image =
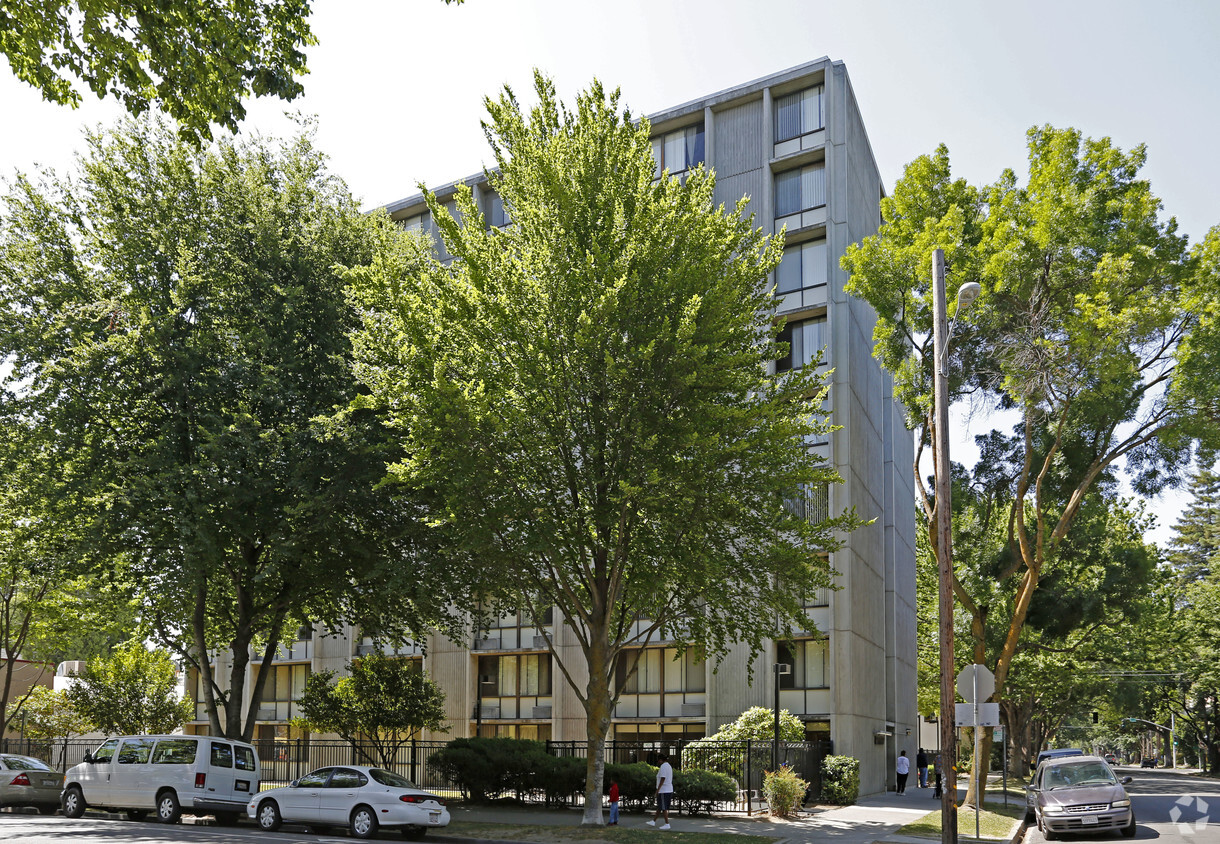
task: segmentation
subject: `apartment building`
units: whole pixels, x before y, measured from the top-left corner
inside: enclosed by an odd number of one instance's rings
[[[821,349],[830,378],[829,412],[840,430],[809,446],[825,456],[844,479],[816,504],[811,518],[850,507],[873,523],[850,534],[832,560],[839,588],[808,597],[809,633],[792,642],[774,642],[761,654],[735,647],[718,667],[690,652],[681,659],[663,642],[647,649],[634,676],[625,678],[611,733],[613,739],[664,742],[709,735],[753,705],[771,707],[778,678],[780,705],[804,721],[808,737],[833,740],[835,752],[860,758],[864,794],[885,790],[900,750],[915,751],[915,570],[913,441],[887,375],[871,356],[875,315],[867,304],[847,295],[839,259],[848,245],[876,232],[883,186],[844,64],[824,58],[651,115],[656,170],[678,174],[702,163],[717,173],[715,200],[730,208],[744,195],[757,223],[770,232],[786,231],[784,258],[771,280],[787,320],[782,338],[791,344],[790,355],[774,363],[779,371],[809,365]],[[553,662],[539,630],[546,627],[562,650],[576,647],[550,612],[539,620],[513,614],[470,642],[432,637],[425,657],[418,647],[399,649],[400,657],[415,660],[446,690],[451,737],[478,734],[561,740],[585,739],[584,711]],[[375,646],[371,639],[349,629],[327,636],[307,630],[281,651],[260,712],[259,738],[290,737],[294,702],[310,670],[336,669]],[[491,226],[511,222],[502,201],[479,174],[437,189],[442,201],[462,184],[470,185]],[[433,231],[423,197],[416,194],[387,207],[393,218],[409,229]],[[792,666],[790,674],[771,671],[776,662]]]

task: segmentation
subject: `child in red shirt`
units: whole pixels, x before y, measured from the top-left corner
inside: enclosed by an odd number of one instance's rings
[[[609,789],[608,795],[610,807],[609,821],[608,825],[617,825],[618,821],[619,803],[620,796],[617,782],[612,782]]]

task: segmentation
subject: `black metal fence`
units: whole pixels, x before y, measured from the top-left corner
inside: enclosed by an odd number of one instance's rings
[[[261,781],[263,789],[284,785],[317,768],[339,765],[374,765],[391,769],[424,788],[455,797],[460,791],[427,765],[428,757],[448,744],[442,741],[411,741],[401,746],[391,759],[383,760],[372,744],[302,739],[254,742],[262,767]],[[739,784],[736,803],[715,806],[718,811],[749,813],[765,806],[762,796],[763,773],[772,767],[773,742],[767,741],[696,743],[687,739],[661,742],[607,741],[605,758],[607,763],[645,762],[657,766],[659,752],[666,752],[675,768],[717,770],[730,776]],[[97,748],[99,741],[41,742],[17,739],[0,739],[0,752],[34,756],[63,772],[84,760],[84,754]],[[810,794],[821,794],[821,760],[833,751],[830,741],[779,742],[779,760],[811,784]],[[550,741],[545,744],[553,756],[587,758],[587,741]],[[570,796],[569,803],[583,803],[583,793]]]

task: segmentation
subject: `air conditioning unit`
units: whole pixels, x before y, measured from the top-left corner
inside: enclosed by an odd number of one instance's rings
[[[552,718],[553,705],[541,705],[532,707],[532,718],[537,719],[548,719]]]
[[[376,645],[369,643],[368,644],[362,643],[357,646],[356,653],[359,656],[364,656],[376,652]]]
[[[501,642],[500,638],[478,638],[474,640],[474,650],[496,650],[501,649]]]
[[[546,637],[539,635],[535,635],[533,638],[533,649],[544,650],[548,648]]]
[[[480,717],[483,719],[496,719],[500,718],[500,706],[483,705],[481,708],[481,715],[476,711],[476,718]]]
[[[58,665],[55,676],[66,677],[85,673],[86,668],[86,661],[80,660],[64,661]]]
[[[703,703],[685,703],[681,705],[681,717],[701,717],[705,716],[705,709],[706,705]]]
[[[276,715],[276,709],[273,707],[264,707],[257,710],[256,719],[264,721],[277,720]]]

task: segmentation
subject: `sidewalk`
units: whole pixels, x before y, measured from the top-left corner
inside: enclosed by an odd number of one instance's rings
[[[929,844],[929,839],[894,836],[895,831],[904,825],[935,810],[940,803],[932,799],[933,789],[911,788],[903,797],[891,792],[862,798],[854,805],[843,807],[815,807],[790,820],[779,820],[764,816],[749,818],[742,816],[693,817],[671,813],[670,822],[673,831],[725,833],[770,836],[785,844],[816,841],[837,844],[872,844],[883,841],[895,844]],[[485,823],[503,823],[578,827],[582,814],[579,809],[547,809],[528,807],[502,807],[457,805],[451,806],[451,820]],[[652,817],[651,813],[623,813],[618,827],[655,831],[644,823]],[[436,830],[428,837],[439,842],[453,842],[473,840],[446,835],[442,830]],[[656,830],[658,837],[666,833]]]

